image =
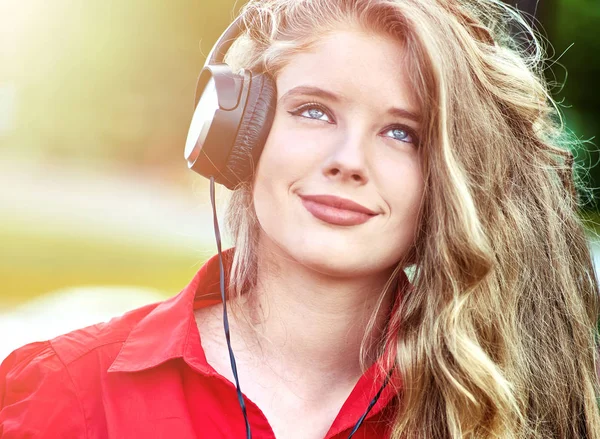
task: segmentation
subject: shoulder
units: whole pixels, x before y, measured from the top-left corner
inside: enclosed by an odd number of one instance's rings
[[[109,352],[119,348],[125,341],[135,326],[160,304],[160,302],[133,310],[111,320],[64,334],[49,341],[51,345],[63,362],[68,366],[88,356],[93,352],[95,356],[100,352]]]
[[[134,310],[108,322],[95,325],[68,333],[51,340],[28,344],[12,352],[0,365],[0,436],[4,439],[31,437],[40,438],[61,437],[78,438],[87,437],[86,424],[82,401],[86,398],[93,397],[89,393],[91,386],[83,387],[80,383],[97,381],[107,370],[135,325],[157,306],[154,304]]]
[[[67,369],[49,341],[30,344],[18,349],[6,358],[0,367],[0,432],[3,439],[34,437],[38,438],[61,437],[86,438],[86,428],[78,397]]]

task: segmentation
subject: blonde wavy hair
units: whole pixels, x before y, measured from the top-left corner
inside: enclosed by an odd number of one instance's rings
[[[400,40],[409,55],[406,68],[424,112],[421,157],[426,187],[413,254],[412,288],[403,296],[401,308],[389,320],[400,329],[390,341],[398,347],[396,362],[403,377],[403,387],[398,390],[399,407],[392,429],[392,438],[600,438],[598,394],[596,323],[599,315],[598,287],[586,237],[577,213],[578,203],[572,183],[570,145],[559,111],[543,78],[544,49],[536,33],[516,10],[496,0],[251,0],[242,10],[244,29],[225,58],[234,69],[243,68],[276,76],[294,54],[309,49],[325,33],[348,26]],[[252,202],[252,181],[234,190],[228,209],[228,222],[236,247],[230,278],[232,295],[251,290],[256,281],[256,249],[259,227]],[[529,37],[530,46],[525,49],[509,30],[515,25]]]

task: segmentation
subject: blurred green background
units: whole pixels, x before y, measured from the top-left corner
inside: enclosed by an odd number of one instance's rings
[[[134,286],[154,289],[164,296],[175,294],[186,285],[203,261],[215,251],[206,181],[188,171],[183,158],[183,147],[193,109],[194,82],[213,43],[235,14],[233,0],[144,0],[29,1],[3,0],[0,4],[0,243],[0,312],[43,294],[67,287],[93,285]],[[592,139],[600,132],[600,32],[600,0],[541,0],[518,3],[526,11],[535,12],[548,41],[548,53],[555,61],[546,72],[556,98],[561,104],[569,127],[581,139]],[[591,166],[599,159],[595,144],[587,142],[577,155],[579,165],[590,172],[582,173],[592,187],[600,187],[600,168]],[[591,199],[586,203],[587,215],[593,218],[597,200]]]
[[[233,17],[234,1],[172,1],[56,0],[52,2],[7,0],[0,2],[0,189],[0,311],[42,294],[72,285],[129,285],[152,288],[171,296],[183,288],[206,258],[215,251],[206,182],[188,170],[183,157],[183,147],[193,109],[194,82],[213,43]]]

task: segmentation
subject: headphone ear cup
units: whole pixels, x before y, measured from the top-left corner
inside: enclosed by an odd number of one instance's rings
[[[227,173],[233,176],[236,182],[248,181],[252,177],[270,130],[275,113],[276,101],[276,86],[273,78],[266,74],[252,75],[246,105],[236,138],[228,160]]]

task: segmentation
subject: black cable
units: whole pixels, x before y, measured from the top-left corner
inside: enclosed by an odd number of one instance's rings
[[[224,270],[222,257],[221,240],[215,204],[215,182],[214,177],[210,176],[210,195],[213,213],[214,228],[218,252],[220,277],[220,287],[223,306],[223,314],[224,330],[228,348],[231,366],[235,381],[238,399],[244,417],[246,429],[246,438],[251,439],[252,437],[245,403],[239,382],[236,363],[230,341],[230,333],[227,313],[227,309],[225,293],[225,289]],[[368,414],[379,398],[384,389],[387,385],[390,379],[393,369],[393,367],[388,373],[382,386],[368,406],[365,412],[359,419],[348,437],[350,439],[357,431]]]
[[[214,228],[218,251],[220,278],[220,286],[223,309],[223,314],[224,330],[228,348],[231,366],[235,381],[238,399],[244,417],[246,429],[246,439],[252,439],[249,421],[248,420],[246,407],[242,392],[240,387],[235,358],[231,347],[229,325],[228,321],[225,291],[224,270],[222,257],[221,240],[215,204],[215,184],[214,177],[210,176],[210,195],[213,212]]]
[[[365,412],[358,421],[348,437],[348,439],[351,439],[361,425],[364,420],[372,408],[378,400],[385,387],[386,387],[390,379],[391,375],[393,371],[393,367],[388,373],[386,377],[382,386],[368,406]]]

